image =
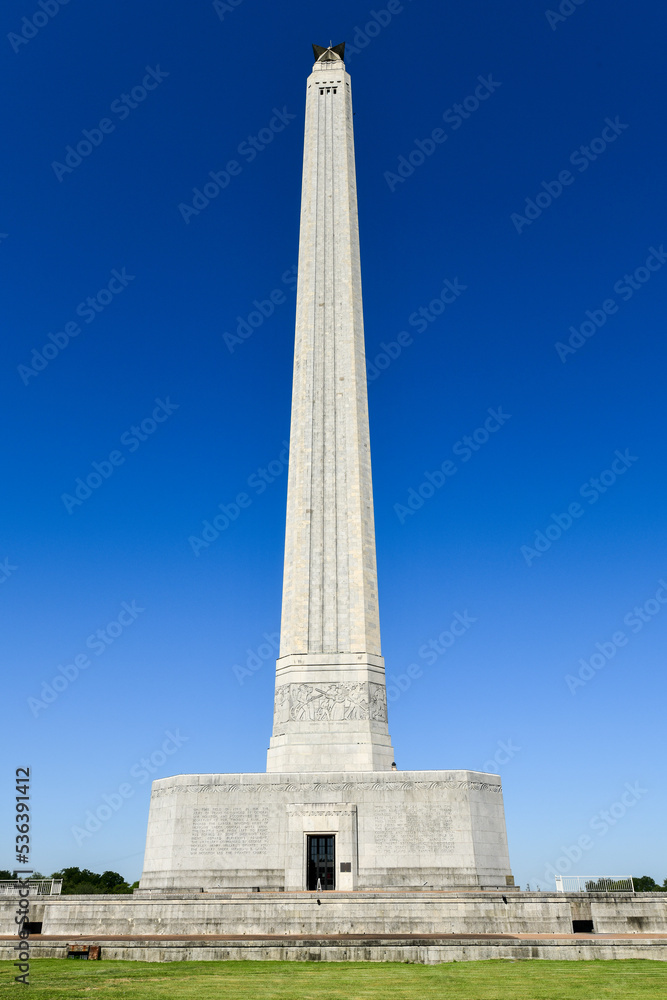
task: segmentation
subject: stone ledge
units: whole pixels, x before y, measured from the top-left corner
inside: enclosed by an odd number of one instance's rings
[[[34,958],[65,958],[67,941],[99,943],[103,959],[146,961],[218,960],[361,961],[407,962],[426,964],[494,959],[536,959],[574,960],[647,959],[661,961],[667,960],[667,935],[360,935],[319,935],[238,937],[224,936],[92,936],[86,935],[30,936],[31,952]],[[13,959],[15,938],[0,937],[0,959]]]

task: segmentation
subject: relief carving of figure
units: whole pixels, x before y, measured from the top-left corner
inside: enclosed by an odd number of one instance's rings
[[[386,697],[383,685],[374,685],[371,685],[371,697],[370,716],[372,720],[383,722],[387,720]]]
[[[285,725],[289,720],[290,716],[290,700],[289,685],[282,685],[276,689],[275,706],[275,726]]]
[[[284,725],[290,721],[348,721],[373,719],[377,721],[386,721],[386,703],[383,686],[361,682],[356,684],[346,683],[330,683],[321,687],[310,684],[284,684],[276,689],[275,712],[275,726]]]
[[[314,719],[312,702],[315,696],[312,693],[313,689],[312,685],[304,684],[291,685],[291,718],[295,721],[308,721]]]
[[[365,684],[361,683],[353,685],[346,685],[347,691],[347,696],[345,704],[345,718],[353,720],[362,719],[368,719],[368,702],[365,696]]]
[[[324,705],[323,710],[326,714],[322,717],[332,721],[342,721],[345,717],[345,706],[346,696],[343,685],[333,683],[328,685],[324,693],[323,698]]]

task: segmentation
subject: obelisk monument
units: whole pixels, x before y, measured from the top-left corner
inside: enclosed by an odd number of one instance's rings
[[[351,86],[343,61],[344,45],[326,49],[314,45],[316,62],[307,83],[296,322],[280,656],[277,665],[274,729],[267,761],[267,771],[357,771],[390,769],[394,758],[387,727],[384,663],[381,654],[363,320]]]
[[[388,729],[384,669],[380,641],[350,79],[343,64],[344,44],[326,48],[314,46],[315,60],[307,88],[281,641],[277,664],[273,730],[265,773],[195,774],[166,777],[153,782],[141,892],[278,890],[276,914],[290,892],[371,889],[388,893],[392,906],[402,909],[402,889],[504,887],[512,884],[499,776],[468,770],[395,770]],[[352,910],[342,912],[339,926],[356,925]]]

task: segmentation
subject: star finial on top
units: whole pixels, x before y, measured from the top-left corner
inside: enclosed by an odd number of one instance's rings
[[[335,46],[332,46],[330,41],[330,46],[327,48],[322,47],[313,43],[313,50],[316,61],[334,61],[338,59],[343,60],[344,58],[345,42],[341,43]]]

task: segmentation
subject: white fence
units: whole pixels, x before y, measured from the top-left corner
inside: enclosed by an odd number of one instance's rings
[[[63,879],[36,879],[27,881],[31,895],[61,895]],[[17,895],[19,886],[25,884],[22,880],[0,880],[0,895]]]
[[[589,876],[555,876],[556,891],[561,892],[635,892],[632,877]]]

